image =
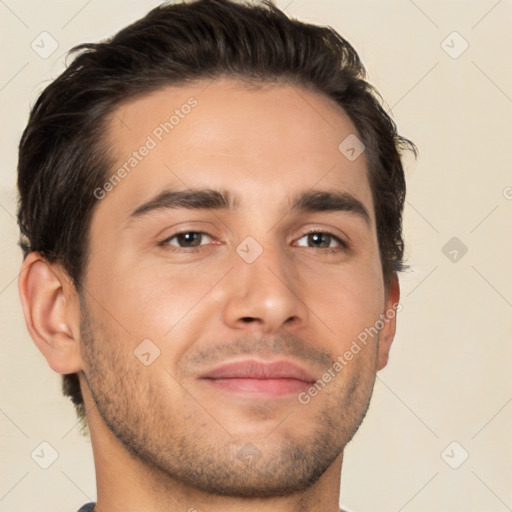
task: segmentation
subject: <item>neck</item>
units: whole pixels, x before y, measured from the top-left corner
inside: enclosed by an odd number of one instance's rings
[[[153,512],[222,512],[237,512],[241,510],[245,512],[338,512],[342,457],[341,453],[317,481],[304,490],[285,496],[258,498],[244,498],[211,494],[178,481],[171,476],[148,464],[128,452],[107,427],[94,409],[95,414],[88,414],[89,427],[94,455],[98,498],[96,503],[95,512],[137,512],[144,509]]]

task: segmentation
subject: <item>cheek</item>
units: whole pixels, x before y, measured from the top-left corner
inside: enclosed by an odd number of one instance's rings
[[[361,265],[361,271],[355,271],[355,267],[347,267],[325,276],[315,275],[314,282],[305,279],[303,289],[304,293],[303,299],[313,313],[313,319],[317,316],[329,328],[328,330],[338,344],[338,350],[342,349],[366,329],[375,325],[384,307],[384,297],[381,273],[372,269],[372,263],[368,261],[367,265]]]
[[[98,311],[108,323],[120,324],[125,330],[118,329],[120,333],[126,337],[128,331],[135,342],[147,338],[155,340],[168,341],[171,335],[190,323],[190,318],[197,318],[207,305],[217,283],[227,271],[222,268],[209,268],[194,266],[184,267],[161,265],[140,265],[122,270],[118,267],[105,279],[97,280],[94,289],[100,303],[108,307],[108,312]],[[208,314],[213,314],[209,309]]]

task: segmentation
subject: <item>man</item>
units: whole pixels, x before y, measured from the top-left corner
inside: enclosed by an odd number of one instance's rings
[[[400,151],[415,145],[397,134],[394,123],[383,110],[354,49],[335,31],[291,20],[271,3],[248,5],[225,0],[202,0],[158,7],[108,41],[78,46],[78,55],[65,72],[46,88],[34,107],[20,145],[19,176],[21,245],[25,256],[18,283],[28,331],[53,370],[63,375],[63,390],[90,431],[96,471],[97,502],[85,505],[80,512],[189,511],[338,511],[343,451],[362,421],[368,407],[376,372],[385,366],[395,332],[399,295],[397,272],[403,269],[402,215],[405,187]]]

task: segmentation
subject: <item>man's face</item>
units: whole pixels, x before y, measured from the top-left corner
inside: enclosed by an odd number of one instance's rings
[[[231,79],[178,88],[168,88],[127,103],[115,112],[106,141],[117,160],[112,174],[128,162],[129,171],[99,202],[92,218],[89,258],[85,282],[82,336],[83,372],[80,376],[86,401],[91,393],[103,420],[121,444],[154,470],[210,493],[249,497],[279,495],[302,489],[317,480],[340,455],[366,413],[379,359],[378,335],[371,338],[340,372],[335,364],[361,332],[375,325],[393,301],[385,293],[378,248],[374,212],[364,153],[352,162],[337,147],[356,130],[345,113],[325,96],[287,85],[250,91]],[[196,191],[200,189],[228,192],[232,203],[220,208],[163,207],[153,208],[152,200],[165,191]],[[227,373],[213,372],[226,363],[289,361],[305,371],[301,380],[281,366],[282,374],[266,374],[249,363]],[[353,200],[323,211],[309,198],[310,208],[292,207],[299,196],[320,192],[341,194]],[[174,114],[172,128],[160,126]],[[318,379],[317,392],[308,392]],[[322,377],[330,370],[331,380]]]

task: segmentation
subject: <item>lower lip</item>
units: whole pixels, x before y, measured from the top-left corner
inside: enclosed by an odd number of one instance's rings
[[[205,379],[217,388],[228,392],[247,393],[271,396],[282,396],[290,394],[296,394],[305,390],[312,385],[311,383],[290,378],[265,379],[245,378],[225,378],[223,379]]]

